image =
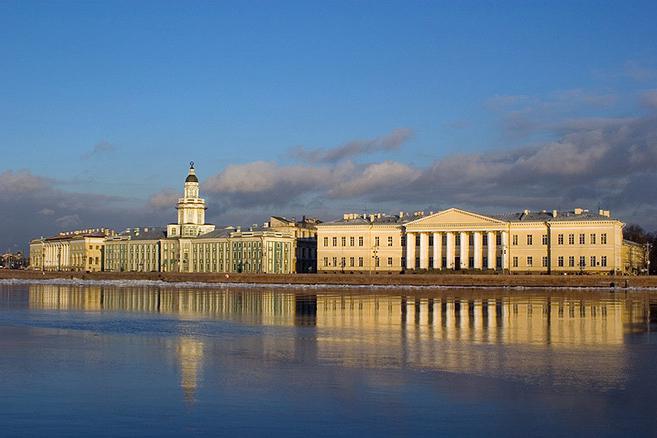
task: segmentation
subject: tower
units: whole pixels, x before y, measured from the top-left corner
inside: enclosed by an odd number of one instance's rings
[[[178,215],[177,224],[169,224],[167,228],[167,237],[184,237],[189,238],[198,236],[214,230],[215,226],[210,224],[205,224],[205,211],[207,208],[205,200],[199,196],[199,181],[195,171],[194,162],[191,162],[189,170],[184,185],[183,197],[178,199],[176,207]]]

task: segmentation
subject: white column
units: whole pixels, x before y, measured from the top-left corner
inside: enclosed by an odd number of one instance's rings
[[[442,265],[442,233],[433,233],[433,269],[441,269]]]
[[[482,232],[474,232],[474,268],[481,270],[483,262],[482,239]]]
[[[504,270],[508,270],[509,268],[509,247],[508,243],[509,239],[509,235],[507,231],[502,231],[502,266]]]
[[[487,245],[488,249],[487,256],[487,264],[488,269],[496,269],[496,239],[497,233],[490,230],[487,234]]]
[[[468,269],[469,261],[469,234],[466,232],[460,232],[460,265],[461,269]]]
[[[406,269],[415,269],[415,261],[416,255],[415,257],[416,240],[415,233],[406,233]]]
[[[429,268],[429,247],[428,243],[429,239],[429,234],[423,231],[420,235],[420,269],[425,269],[425,270]]]
[[[452,232],[447,232],[446,237],[446,269],[455,269],[455,234]]]

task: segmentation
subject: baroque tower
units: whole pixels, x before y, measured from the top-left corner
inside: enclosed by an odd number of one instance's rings
[[[183,197],[178,199],[176,207],[178,214],[178,219],[177,224],[169,224],[167,228],[167,237],[196,237],[216,229],[214,225],[205,223],[205,211],[207,207],[204,199],[199,197],[199,181],[195,171],[194,162],[191,162],[188,174],[185,180],[184,187]]]

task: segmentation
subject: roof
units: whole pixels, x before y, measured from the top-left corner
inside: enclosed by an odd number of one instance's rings
[[[122,238],[126,238],[130,240],[155,240],[164,239],[167,237],[166,232],[166,227],[140,227],[136,228],[130,228],[120,233],[117,237]]]
[[[185,182],[193,182],[198,183],[199,181],[196,175],[194,174],[190,174],[186,177]]]
[[[554,222],[571,221],[594,220],[606,221],[615,220],[608,216],[586,210],[582,210],[576,213],[574,210],[564,211],[556,211],[556,217],[553,213],[553,211],[544,211],[537,212],[529,211],[511,213],[496,215],[490,215],[490,217],[509,222]]]
[[[366,216],[360,215],[352,219],[344,219],[344,218],[332,221],[317,224],[318,227],[322,226],[349,225],[400,225],[405,223],[412,219],[409,215],[402,218],[396,215],[364,215]]]
[[[235,228],[231,226],[231,227],[216,228],[216,229],[212,231],[198,236],[199,239],[222,238],[226,237],[230,237],[230,234],[235,231]]]

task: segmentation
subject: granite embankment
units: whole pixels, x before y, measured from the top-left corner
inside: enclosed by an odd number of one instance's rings
[[[117,280],[149,280],[169,282],[241,283],[270,284],[284,284],[315,285],[319,284],[334,285],[406,285],[410,286],[515,287],[578,287],[657,288],[657,276],[546,275],[463,274],[384,274],[374,275],[352,274],[300,274],[286,275],[264,274],[225,274],[197,273],[193,274],[171,273],[116,273],[104,272],[90,273],[23,271],[17,270],[0,270],[0,279],[42,280],[47,279]]]

